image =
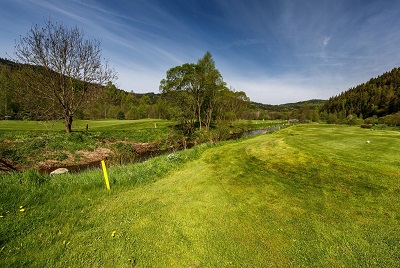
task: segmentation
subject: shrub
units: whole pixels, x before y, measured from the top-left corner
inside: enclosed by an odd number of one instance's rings
[[[377,124],[378,122],[378,117],[375,115],[371,117],[365,119],[365,123],[368,124]]]
[[[112,147],[113,152],[112,153],[109,157],[109,161],[114,164],[124,164],[131,163],[135,162],[136,154],[135,150],[131,144],[122,142],[115,143]]]
[[[120,120],[125,120],[125,116],[124,112],[120,111],[119,111],[117,115],[117,119]]]
[[[368,124],[363,124],[362,123],[361,128],[370,129],[372,128],[372,125]]]

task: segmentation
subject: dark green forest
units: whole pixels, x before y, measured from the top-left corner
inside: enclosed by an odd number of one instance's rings
[[[346,121],[351,123],[353,121],[357,119],[363,119],[369,124],[384,123],[390,125],[400,125],[400,68],[393,68],[390,72],[386,72],[376,78],[372,78],[367,82],[352,88],[336,96],[330,98],[324,105],[322,109],[323,113],[327,116],[327,121],[334,123]]]

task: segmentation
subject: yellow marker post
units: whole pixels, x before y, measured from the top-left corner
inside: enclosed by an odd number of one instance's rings
[[[105,162],[103,159],[101,162],[104,175],[106,186],[108,190],[110,190],[110,186],[108,176],[106,167]]]

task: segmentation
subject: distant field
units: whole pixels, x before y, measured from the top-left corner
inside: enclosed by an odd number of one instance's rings
[[[156,119],[126,120],[117,120],[114,119],[110,120],[74,120],[72,128],[73,131],[85,131],[87,123],[90,131],[115,130],[123,130],[142,129],[160,127],[168,127],[176,124],[175,122],[166,120]],[[0,120],[0,131],[65,131],[64,121],[26,121],[4,120]],[[253,128],[266,127],[273,125],[278,125],[283,123],[283,121],[275,120],[239,120],[232,123],[233,126],[253,126]]]
[[[73,175],[62,175],[58,177],[40,176],[33,172],[0,176],[0,186],[2,190],[0,197],[0,267],[288,267],[397,267],[400,260],[400,132],[367,130],[357,127],[322,125],[298,125],[269,134],[243,140],[197,146],[192,149],[152,159],[147,162],[123,167],[110,168],[111,192],[106,192],[101,171],[91,171]]]
[[[165,120],[153,119],[145,119],[141,120],[77,120],[73,121],[72,131],[85,131],[88,123],[90,131],[113,130],[140,129],[149,128],[155,128],[155,126],[162,127],[170,126],[174,124],[173,122]],[[63,121],[24,121],[2,120],[0,123],[0,130],[17,131],[64,131],[65,127]]]

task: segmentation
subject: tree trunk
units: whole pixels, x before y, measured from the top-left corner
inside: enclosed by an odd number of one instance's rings
[[[71,131],[72,124],[73,118],[71,115],[67,115],[65,118],[65,127],[66,133],[70,133]]]
[[[206,118],[205,127],[206,125],[206,130],[204,130],[208,133],[209,132],[212,119],[212,110],[208,111],[207,110]]]
[[[197,114],[198,112],[199,127],[200,132],[202,129],[201,113],[201,107],[202,106],[198,105]]]

